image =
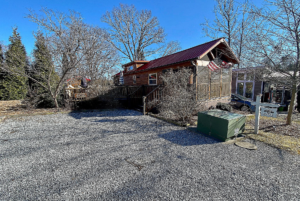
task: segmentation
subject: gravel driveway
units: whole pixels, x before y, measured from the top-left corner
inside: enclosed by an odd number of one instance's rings
[[[116,111],[90,112],[23,117],[16,119],[9,119],[0,124],[0,200],[149,200],[300,200],[300,157],[255,141],[259,150],[251,151],[232,145],[227,145],[180,127],[175,126],[148,116],[142,116],[139,112],[128,110],[114,110]]]

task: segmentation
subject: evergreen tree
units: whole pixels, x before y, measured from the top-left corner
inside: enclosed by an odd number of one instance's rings
[[[12,36],[9,38],[10,44],[6,53],[5,54],[5,62],[12,72],[23,71],[25,74],[26,68],[28,68],[28,62],[24,45],[22,44],[20,35],[17,31],[17,28],[15,28],[14,27]],[[0,93],[2,99],[5,100],[17,100],[24,99],[27,93],[27,78],[23,76],[15,74],[9,74],[5,73],[2,82],[2,87]]]
[[[2,64],[4,59],[3,54],[2,46],[0,43],[0,67]]]
[[[3,85],[4,81],[5,74],[6,74],[1,68],[3,64],[4,60],[2,45],[0,43],[0,100],[4,99],[2,97],[2,93],[3,93],[5,89]]]
[[[50,90],[54,92],[55,86],[56,86],[59,79],[58,75],[55,71],[51,55],[49,49],[47,48],[45,39],[42,33],[37,33],[36,37],[35,48],[33,52],[34,59],[34,63],[30,72],[30,76],[36,80],[37,81],[43,84],[46,88],[41,86],[41,85],[32,80],[30,82],[30,86],[32,91],[35,96],[39,97],[37,106],[48,107],[53,107],[55,106],[53,98],[52,98],[49,90],[48,81],[50,85]]]

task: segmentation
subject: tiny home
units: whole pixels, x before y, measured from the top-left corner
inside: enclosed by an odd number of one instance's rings
[[[133,61],[122,66],[124,71],[115,75],[114,78],[114,82],[116,85],[135,86],[158,86],[162,84],[159,77],[169,69],[188,68],[192,69],[192,74],[189,83],[196,86],[196,96],[198,100],[204,100],[208,101],[210,105],[214,105],[218,102],[227,102],[231,94],[231,87],[232,73],[231,68],[226,65],[227,69],[222,67],[222,64],[226,63],[237,64],[239,61],[223,37],[215,40],[166,56],[150,61]],[[119,83],[121,79],[123,83]],[[122,79],[119,78],[121,74]],[[213,64],[213,66],[209,65]]]
[[[284,86],[278,83],[272,83],[265,80],[265,75],[263,72],[265,67],[251,67],[247,68],[233,69],[232,72],[232,88],[231,93],[238,94],[245,97],[255,101],[257,95],[261,94],[261,102],[267,102],[279,104],[286,106],[289,104],[291,97],[290,89],[288,86]],[[276,73],[273,73],[274,80],[283,78],[279,76],[281,75],[276,75]]]

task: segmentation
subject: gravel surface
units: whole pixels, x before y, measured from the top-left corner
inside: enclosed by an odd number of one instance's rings
[[[114,110],[116,111],[90,112],[21,117],[16,119],[8,119],[0,124],[0,200],[300,200],[300,157],[258,142],[253,142],[259,149],[252,151],[235,146],[221,143],[183,128],[172,125],[149,116],[142,116],[139,112],[127,110]]]

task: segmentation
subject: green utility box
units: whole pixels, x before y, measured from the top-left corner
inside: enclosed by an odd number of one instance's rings
[[[243,132],[245,128],[245,126],[246,116],[239,114],[229,112],[215,109],[216,110],[211,110],[198,113],[198,119],[197,130],[202,133],[213,137],[218,139],[222,141],[226,141],[227,140],[235,135],[235,130],[239,134]]]

